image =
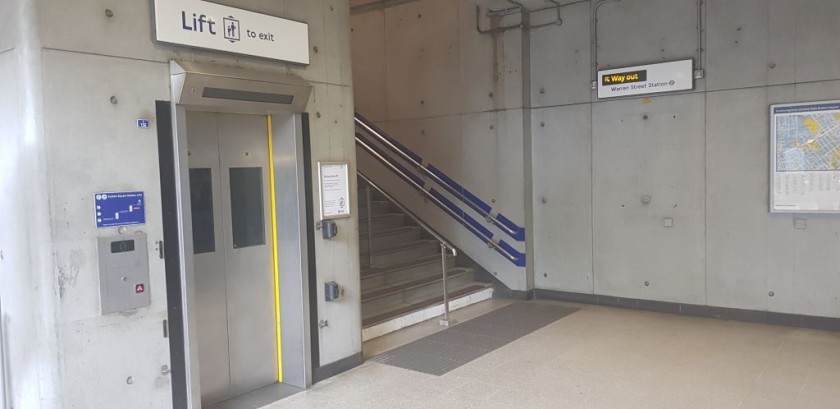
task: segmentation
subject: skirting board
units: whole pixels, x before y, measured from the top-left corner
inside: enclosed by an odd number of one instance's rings
[[[444,314],[444,308],[442,304],[441,305],[431,306],[426,308],[370,327],[363,330],[363,342],[377,338],[399,330],[440,316]],[[487,289],[462,297],[450,300],[450,311],[454,311],[485,300],[492,298],[494,289],[488,287]]]
[[[356,367],[363,363],[363,356],[361,352],[358,353],[329,364],[316,368],[313,372],[313,384],[317,383],[347,371]]]
[[[575,293],[537,289],[534,298],[541,299],[633,309],[700,317],[775,325],[805,328],[830,331],[840,331],[840,318],[823,317],[752,310],[697,305],[634,299],[600,295]]]

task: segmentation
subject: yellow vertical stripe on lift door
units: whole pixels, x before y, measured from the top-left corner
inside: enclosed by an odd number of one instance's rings
[[[273,152],[273,139],[272,118],[269,114],[267,117],[267,126],[268,144],[270,196],[272,242],[273,264],[273,275],[276,331],[277,341],[277,377],[279,382],[283,382],[282,361],[282,339],[281,310],[279,284],[278,245],[277,242],[278,235],[277,226],[277,211],[275,181],[274,155]]]

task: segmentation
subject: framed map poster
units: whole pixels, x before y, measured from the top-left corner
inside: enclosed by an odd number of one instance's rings
[[[840,214],[840,101],[771,105],[771,159],[770,212],[775,213],[831,213]]]

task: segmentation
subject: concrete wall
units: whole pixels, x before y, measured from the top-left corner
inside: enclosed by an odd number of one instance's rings
[[[562,7],[563,24],[530,31],[530,63],[531,111],[533,185],[534,277],[536,288],[840,318],[840,275],[837,267],[840,256],[840,217],[775,215],[768,214],[769,123],[768,108],[772,103],[840,99],[840,25],[840,3],[832,0],[707,0],[704,7],[704,32],[700,35],[706,78],[697,82],[695,91],[673,95],[599,102],[592,90],[591,1]],[[605,68],[696,57],[698,44],[696,0],[625,0],[619,3],[604,3],[599,12],[598,66]],[[379,94],[364,92],[373,80],[357,82],[359,107],[384,112],[369,100]],[[458,89],[467,89],[483,81],[461,76]],[[807,219],[807,230],[794,230],[794,218]],[[431,144],[425,151],[448,151],[448,144]],[[501,60],[485,55],[484,66],[494,65]],[[532,17],[535,23],[552,17],[537,12]],[[674,228],[663,227],[665,218],[674,218]],[[363,21],[355,16],[353,28],[360,31]],[[455,131],[449,140],[468,140]],[[416,125],[406,127],[406,132],[424,129]],[[383,77],[398,76],[388,67]],[[642,204],[642,196],[651,196],[651,204]],[[438,34],[426,32],[422,35],[433,39]],[[475,146],[462,143],[461,150]]]
[[[591,72],[586,67],[590,52],[588,3],[564,8],[566,25],[533,31],[533,86],[546,92],[534,94],[534,145],[537,288],[708,305],[840,317],[840,277],[837,270],[840,218],[828,216],[808,216],[808,230],[794,230],[794,216],[768,214],[769,104],[840,98],[836,81],[840,76],[838,51],[840,4],[829,0],[773,1],[769,0],[731,1],[709,0],[705,9],[705,79],[697,82],[697,91],[679,95],[598,102],[587,87]],[[599,60],[601,68],[694,57],[697,43],[695,0],[631,0],[604,5],[599,15]],[[674,218],[675,228],[664,228],[663,218]],[[642,204],[644,194],[652,197],[650,205]],[[548,198],[544,206],[537,197]]]
[[[14,24],[0,28],[19,27],[11,36],[0,35],[0,132],[0,198],[0,274],[3,304],[8,333],[13,407],[62,409],[171,407],[171,384],[160,368],[169,364],[169,341],[163,337],[162,323],[167,317],[163,260],[150,256],[152,306],[129,314],[100,316],[95,238],[115,231],[94,229],[92,194],[97,191],[140,190],[147,192],[147,224],[128,231],[144,231],[149,235],[150,254],[154,254],[154,242],[163,239],[156,131],[137,129],[133,122],[139,117],[155,119],[155,100],[169,100],[169,59],[183,59],[293,73],[315,85],[310,105],[313,161],[348,161],[355,167],[355,151],[352,135],[352,98],[349,41],[349,9],[345,1],[221,1],[229,5],[310,23],[312,65],[304,67],[153,43],[151,1],[71,2],[31,0],[14,2],[21,7],[21,13],[11,13]],[[320,289],[325,281],[339,281],[348,292],[341,303],[319,303],[319,316],[332,324],[320,335],[320,363],[327,364],[361,352],[357,218],[340,221],[342,235],[335,241],[316,240],[318,283],[312,283]],[[16,38],[14,51],[2,52],[7,38]],[[4,0],[1,21],[11,18]],[[112,19],[105,16],[106,7],[114,11]],[[132,375],[134,384],[125,383]]]
[[[529,175],[525,167],[526,140],[523,135],[525,117],[522,33],[516,30],[497,35],[480,35],[475,28],[475,3],[467,0],[422,0],[395,7],[356,14],[351,18],[356,109],[403,143],[519,225],[524,225],[529,208],[525,205],[526,179]],[[382,166],[359,154],[360,167],[391,191],[399,192],[398,197],[470,256],[512,288],[524,290],[528,287],[525,269],[516,267],[465,229],[454,225],[450,217],[430,203],[416,200],[416,193],[399,186],[403,183],[385,173]],[[525,243],[513,243],[521,251],[525,251]],[[370,1],[350,1],[356,6]],[[485,18],[483,24],[489,28],[490,22]]]

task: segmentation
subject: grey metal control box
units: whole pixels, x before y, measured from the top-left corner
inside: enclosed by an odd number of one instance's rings
[[[341,296],[341,292],[340,287],[338,283],[333,281],[334,282],[329,282],[325,283],[325,301],[332,302],[338,300]]]
[[[100,296],[102,315],[131,310],[149,306],[151,302],[149,287],[149,266],[147,242],[147,237],[145,233],[134,234],[109,237],[102,237],[98,239],[98,249],[100,284]]]
[[[335,238],[338,234],[338,228],[337,223],[333,220],[324,220],[322,223],[322,237],[327,240]]]

